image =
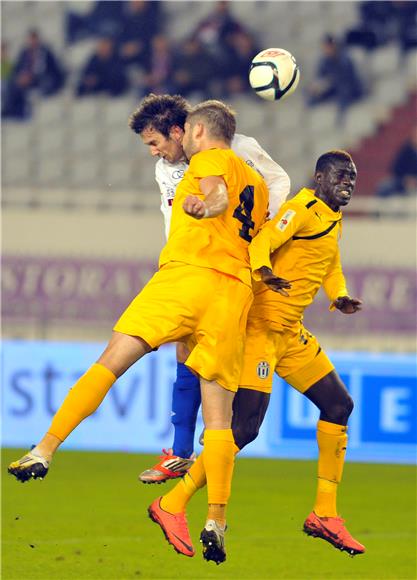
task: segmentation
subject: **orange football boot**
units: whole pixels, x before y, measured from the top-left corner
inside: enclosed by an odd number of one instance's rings
[[[173,547],[177,553],[190,557],[194,557],[195,553],[189,533],[186,516],[185,513],[172,514],[162,509],[160,505],[161,497],[159,497],[149,506],[148,511],[149,517],[160,526],[167,540]]]
[[[321,538],[328,542],[340,550],[346,552],[351,556],[364,553],[366,548],[354,539],[350,534],[344,525],[344,520],[339,517],[319,517],[312,511],[305,521],[303,530],[308,535],[315,537]]]

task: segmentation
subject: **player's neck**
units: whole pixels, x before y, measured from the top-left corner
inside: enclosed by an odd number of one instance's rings
[[[206,140],[201,143],[200,151],[201,151],[212,149],[230,149],[230,144],[229,144],[222,140]]]
[[[337,212],[341,211],[340,210],[340,205],[337,205],[337,203],[333,201],[328,199],[328,197],[319,190],[315,190],[314,195],[329,207],[332,211]]]

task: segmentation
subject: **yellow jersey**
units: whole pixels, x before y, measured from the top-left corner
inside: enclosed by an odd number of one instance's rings
[[[248,250],[249,244],[266,219],[268,211],[268,190],[262,177],[250,167],[230,149],[210,149],[197,153],[192,157],[189,167],[177,188],[172,208],[172,216],[168,240],[160,255],[159,266],[175,261],[203,267],[211,268],[239,279],[247,285],[251,285],[251,274]],[[226,184],[229,200],[228,208],[224,213],[216,217],[197,220],[185,213],[182,206],[186,196],[192,194],[204,199],[199,186],[201,179],[208,176],[221,176]]]
[[[346,284],[341,265],[338,243],[341,233],[341,223],[342,215],[340,211],[336,212],[314,195],[314,191],[304,188],[295,197],[284,204],[274,219],[266,223],[251,244],[249,249],[253,278],[258,281],[254,284],[255,297],[250,316],[267,320],[277,330],[290,326],[302,319],[305,308],[311,304],[321,284],[331,302],[340,296],[348,295]],[[288,298],[270,290],[262,281],[258,269],[263,266],[271,267],[275,275],[290,281],[292,286],[288,293]]]

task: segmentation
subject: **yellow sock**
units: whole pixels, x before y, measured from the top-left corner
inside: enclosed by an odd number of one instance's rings
[[[210,510],[210,506],[223,506],[222,510],[225,514],[225,508],[230,496],[234,465],[235,449],[233,434],[231,429],[219,430],[210,430],[206,429],[204,439],[204,464],[207,480],[209,512],[208,518],[218,520],[226,518],[214,517]]]
[[[347,438],[347,427],[319,420],[317,426],[317,440],[319,449],[318,472],[318,483],[316,499],[314,507],[314,512],[320,517],[337,517],[336,501],[338,484],[340,483],[342,476],[348,437]]]
[[[160,506],[167,512],[174,513],[184,512],[187,504],[193,496],[198,490],[206,485],[206,476],[204,468],[204,463],[203,452],[197,459],[183,479],[180,480],[175,487],[162,497]]]
[[[66,398],[54,417],[48,432],[62,441],[87,417],[93,413],[101,403],[108,391],[116,380],[116,376],[108,369],[100,364],[94,364],[75,384],[70,390]]]
[[[177,513],[184,512],[188,503],[196,492],[205,486],[207,482],[204,466],[204,450],[194,463],[186,475],[178,482],[176,486],[162,497],[160,506],[166,511],[172,513]],[[234,444],[234,453],[236,454],[241,450]]]

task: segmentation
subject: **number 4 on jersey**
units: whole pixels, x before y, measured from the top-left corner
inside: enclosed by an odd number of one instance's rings
[[[251,216],[254,205],[254,186],[247,185],[241,193],[239,197],[240,203],[234,211],[233,216],[235,218],[243,224],[239,232],[239,236],[251,243],[252,237],[248,230],[255,228],[255,222],[251,220]]]

